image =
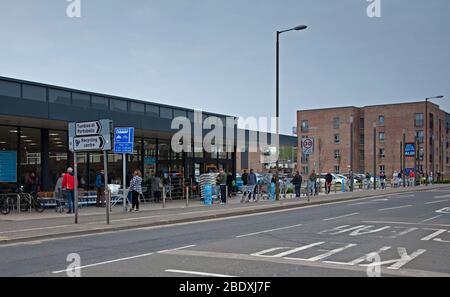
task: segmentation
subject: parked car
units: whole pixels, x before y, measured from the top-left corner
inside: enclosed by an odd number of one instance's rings
[[[337,175],[331,172],[332,178],[333,176],[332,185],[336,184],[337,185],[341,185],[342,181],[342,178]],[[318,175],[317,181],[320,183],[321,187],[325,186],[325,178],[327,174],[328,173],[322,173]]]

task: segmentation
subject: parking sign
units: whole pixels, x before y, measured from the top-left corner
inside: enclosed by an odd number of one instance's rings
[[[115,128],[114,131],[114,153],[119,154],[132,154],[133,152],[134,136],[134,128],[132,127],[130,128]]]

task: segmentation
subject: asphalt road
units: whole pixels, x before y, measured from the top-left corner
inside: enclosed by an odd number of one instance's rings
[[[249,276],[356,276],[365,277],[369,275],[394,276],[450,276],[450,190],[436,190],[411,194],[400,194],[357,201],[336,203],[302,208],[170,226],[148,228],[5,246],[0,246],[0,276],[64,276],[78,272],[83,276]],[[81,268],[74,270],[76,258],[72,253],[79,255]]]

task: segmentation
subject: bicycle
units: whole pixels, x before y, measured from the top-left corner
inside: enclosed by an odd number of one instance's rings
[[[10,212],[12,207],[11,206],[11,201],[10,197],[2,195],[1,197],[0,195],[0,212],[4,215],[8,215]]]
[[[22,212],[22,209],[28,210],[35,209],[36,212],[41,213],[45,210],[45,206],[44,205],[37,196],[37,192],[28,193],[24,193],[23,186],[21,186],[18,190],[18,195],[19,195],[18,199],[20,199],[21,209]]]

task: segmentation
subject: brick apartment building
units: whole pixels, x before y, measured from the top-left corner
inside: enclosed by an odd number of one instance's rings
[[[347,107],[297,111],[297,120],[299,148],[298,153],[298,170],[305,175],[310,173],[312,169],[322,173],[329,172],[346,174],[350,172],[351,158],[351,146],[353,150],[353,167],[355,173],[374,172],[373,159],[374,153],[376,157],[376,173],[384,172],[389,177],[401,168],[403,131],[405,131],[406,139],[405,143],[419,143],[412,150],[416,155],[405,157],[405,167],[407,171],[414,170],[418,172],[425,172],[425,102],[406,103],[358,107]],[[449,145],[449,139],[450,115],[444,111],[436,104],[428,102],[429,139],[428,146],[428,171],[433,173],[435,178],[439,174],[450,174]],[[303,155],[301,147],[301,140],[306,137],[312,137],[314,141],[314,152],[308,156]],[[373,130],[375,125],[376,131],[376,151],[374,152],[373,143],[374,135]],[[353,142],[351,143],[351,119],[353,119]]]

